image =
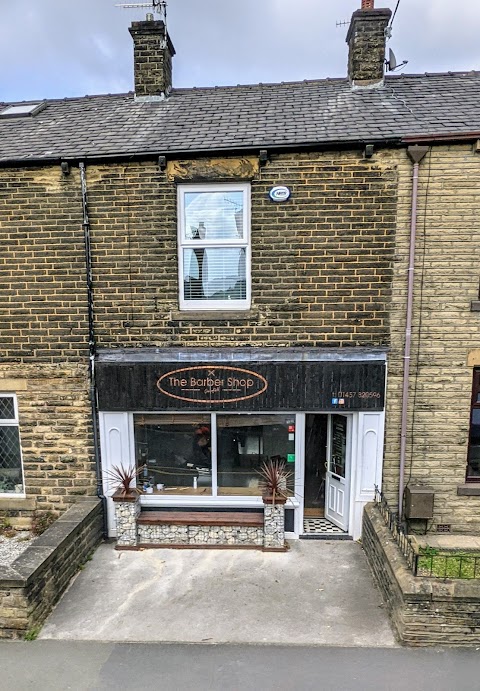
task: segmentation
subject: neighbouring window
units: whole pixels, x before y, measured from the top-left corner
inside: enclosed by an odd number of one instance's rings
[[[468,452],[467,481],[475,481],[480,482],[480,369],[475,369],[473,375],[473,385],[471,407],[469,442]]]
[[[194,496],[258,496],[262,495],[260,468],[263,462],[273,457],[283,458],[292,474],[287,489],[293,494],[295,463],[295,416],[282,414],[190,414],[147,413],[134,415],[134,432],[136,463],[139,474],[138,485],[148,493],[165,496],[173,495]]]
[[[13,493],[22,494],[24,490],[22,462],[19,431],[17,401],[15,395],[9,394],[0,394],[0,494],[9,494]]]
[[[224,184],[220,185],[179,185],[178,190],[180,300],[180,309],[202,310],[249,309],[250,303],[250,184]]]

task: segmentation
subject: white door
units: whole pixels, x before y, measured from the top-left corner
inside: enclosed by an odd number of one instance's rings
[[[325,517],[344,531],[348,531],[349,491],[349,445],[347,444],[348,416],[340,414],[329,414],[325,494]]]

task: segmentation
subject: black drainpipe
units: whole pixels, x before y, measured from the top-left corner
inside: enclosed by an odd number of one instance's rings
[[[80,171],[83,215],[83,223],[87,287],[88,319],[89,351],[89,365],[90,399],[93,433],[94,452],[96,469],[97,495],[102,500],[103,518],[103,529],[104,537],[108,538],[107,508],[106,499],[103,493],[101,462],[99,447],[98,420],[95,374],[95,366],[96,344],[94,324],[93,286],[91,253],[90,230],[90,223],[88,213],[88,208],[86,174],[85,164],[80,161],[79,166]]]

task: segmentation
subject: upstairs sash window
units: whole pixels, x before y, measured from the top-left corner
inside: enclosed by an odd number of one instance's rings
[[[249,309],[250,303],[250,184],[225,184],[221,185],[182,185],[178,187],[180,308],[187,310],[210,310]]]

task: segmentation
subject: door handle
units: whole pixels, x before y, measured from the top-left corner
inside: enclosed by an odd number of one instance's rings
[[[324,464],[326,470],[328,470],[328,463],[327,460]]]

